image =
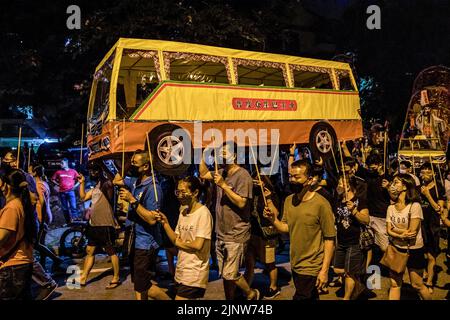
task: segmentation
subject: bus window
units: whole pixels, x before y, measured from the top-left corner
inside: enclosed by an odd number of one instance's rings
[[[355,91],[355,90],[351,81],[350,76],[348,71],[344,70],[336,70],[339,82],[339,89],[342,90],[346,90]]]
[[[227,63],[227,58],[221,57],[183,53],[174,53],[168,52],[164,54],[165,62],[170,61],[170,66],[168,70],[166,69],[167,76],[170,80],[181,81],[187,81],[209,83],[230,83],[229,81],[226,67]]]
[[[92,119],[101,119],[106,120],[109,110],[109,100],[110,84],[113,65],[114,57],[114,53],[97,72],[94,76],[94,82],[96,82],[96,87],[95,98],[93,108]]]
[[[238,84],[244,85],[273,86],[286,87],[286,82],[285,78],[284,65],[279,63],[275,63],[263,61],[250,60],[242,59],[234,59],[234,65],[237,70],[237,74]]]
[[[158,57],[156,51],[146,51],[124,50],[121,62],[117,87],[117,108],[116,112],[117,118],[127,118],[142,104],[158,85],[160,77],[158,68],[154,67],[158,64]]]
[[[292,66],[293,72],[294,83],[294,87],[301,88],[324,89],[333,89],[333,85],[331,80],[330,73],[325,69],[316,69],[312,67],[304,66]]]

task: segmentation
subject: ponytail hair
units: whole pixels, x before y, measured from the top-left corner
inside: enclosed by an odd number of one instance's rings
[[[45,174],[45,170],[43,165],[39,164],[35,164],[32,166],[32,170],[35,175],[41,179],[47,182],[47,178]]]
[[[35,210],[31,200],[27,182],[26,177],[23,171],[19,169],[13,169],[0,176],[0,179],[10,187],[12,194],[19,198],[20,201],[24,210],[24,215],[25,219],[24,226],[25,231],[24,240],[33,245],[37,236],[37,230]]]

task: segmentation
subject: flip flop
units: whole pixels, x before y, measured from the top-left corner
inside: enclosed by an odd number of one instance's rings
[[[113,282],[111,281],[107,287],[105,288],[108,290],[114,289],[121,285],[121,281]]]

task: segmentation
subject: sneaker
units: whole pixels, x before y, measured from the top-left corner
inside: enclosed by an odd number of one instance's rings
[[[269,290],[267,294],[266,293],[265,298],[270,299],[272,299],[279,295],[280,295],[281,291],[279,288],[276,288],[275,290],[271,288],[269,288]]]
[[[56,289],[58,287],[57,283],[53,281],[54,282],[52,282],[41,289],[35,299],[36,300],[47,300]]]

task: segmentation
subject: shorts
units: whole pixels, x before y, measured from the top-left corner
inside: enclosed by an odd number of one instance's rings
[[[275,251],[277,244],[276,239],[267,240],[259,236],[255,235],[251,235],[250,241],[248,243],[247,254],[252,255],[259,259],[260,262],[266,264],[275,264]]]
[[[426,252],[426,250],[423,246],[423,248],[415,249],[410,249],[409,252],[409,257],[407,263],[407,268],[410,269],[422,270],[427,268],[427,260],[425,256]],[[396,247],[397,250],[401,252],[407,252],[407,250]]]
[[[176,287],[176,295],[182,297],[186,299],[199,299],[204,297],[206,289],[204,288],[188,286],[177,282]]]
[[[116,231],[114,227],[106,226],[92,226],[88,225],[86,232],[87,237],[89,246],[102,247],[110,247],[114,246],[116,238]]]
[[[425,251],[430,254],[435,258],[439,255],[441,251],[440,246],[440,230],[438,229],[433,231],[426,228],[424,228],[426,233],[425,238]]]
[[[340,269],[344,269],[346,273],[353,275],[361,275],[366,273],[366,258],[364,252],[360,248],[359,244],[351,245],[337,244],[335,252],[334,263],[334,267]]]
[[[152,277],[151,266],[156,264],[156,257],[157,251],[154,249],[147,250],[139,249],[135,248],[132,256],[131,271],[131,279],[134,285],[134,290],[137,292],[146,292],[151,288],[152,284]]]
[[[386,226],[386,219],[384,218],[375,217],[371,216],[369,225],[371,229],[372,227],[374,238],[375,244],[384,252],[386,249],[389,243],[389,237],[387,233]]]
[[[239,272],[239,268],[243,263],[247,244],[245,243],[225,242],[221,240],[216,240],[216,249],[217,257],[219,268],[219,273],[223,278],[225,280],[237,280],[242,276]]]
[[[298,274],[292,270],[292,275],[294,284],[296,289],[295,293],[292,300],[308,300],[312,301],[315,300],[319,300],[319,294],[316,286],[317,276],[304,275]]]
[[[0,301],[7,300],[32,300],[31,287],[32,280],[33,264],[28,263],[26,264],[16,265],[12,266],[4,267],[0,269]]]

